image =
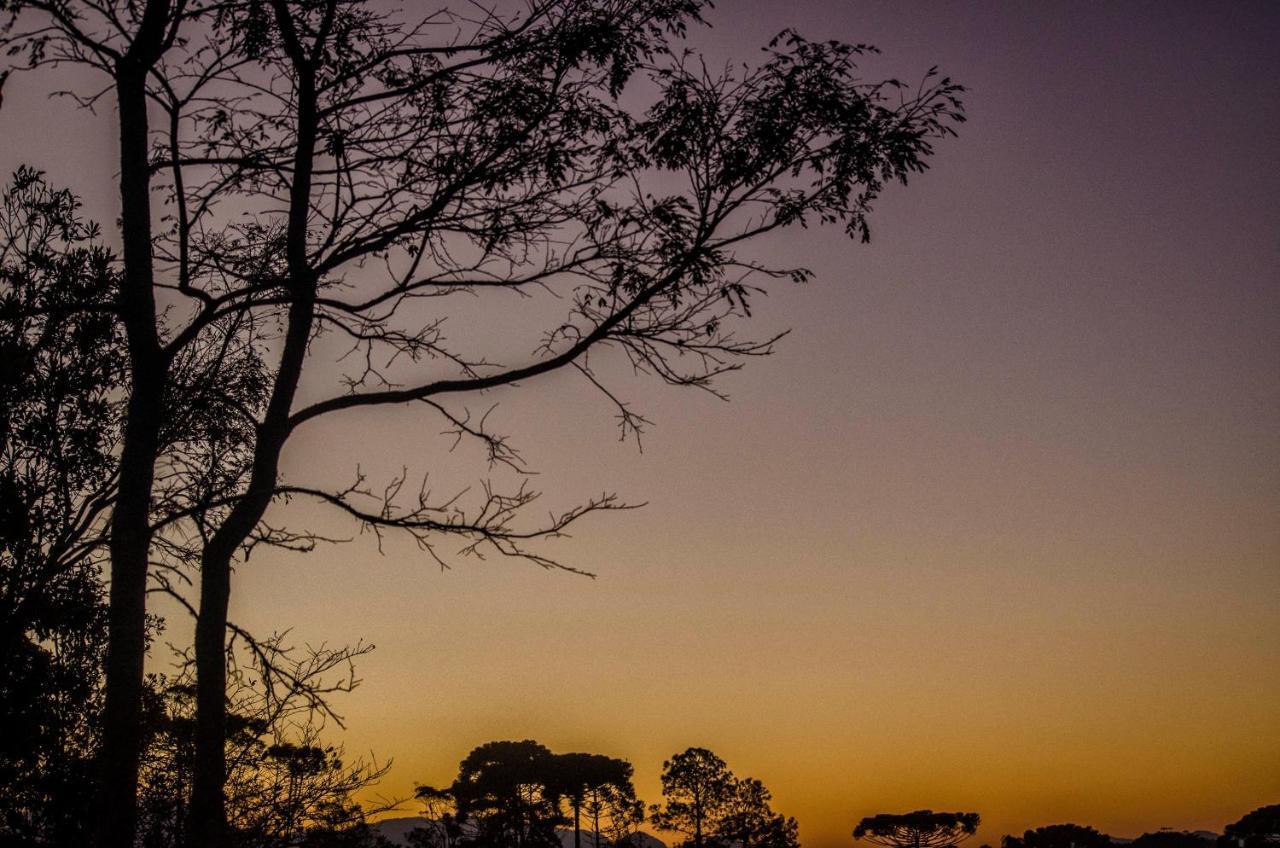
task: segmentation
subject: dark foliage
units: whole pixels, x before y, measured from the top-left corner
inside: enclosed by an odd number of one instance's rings
[[[541,374],[569,370],[600,390],[629,436],[646,422],[608,386],[605,351],[670,383],[714,390],[714,378],[771,349],[774,340],[738,336],[758,286],[772,278],[804,280],[805,269],[770,267],[736,252],[754,239],[789,225],[836,222],[865,240],[870,205],[884,188],[924,169],[936,142],[962,120],[958,85],[930,73],[920,88],[861,80],[855,63],[867,49],[781,33],[759,67],[714,74],[674,43],[703,12],[700,0],[548,0],[505,14],[443,12],[416,20],[361,0],[154,0],[105,4],[67,0],[4,0],[0,46],[32,67],[74,62],[100,70],[107,85],[82,95],[85,104],[113,95],[119,116],[122,257],[112,311],[124,330],[129,374],[109,532],[111,591],[99,816],[100,844],[131,848],[139,760],[147,583],[181,596],[198,579],[196,729],[191,837],[205,847],[227,838],[225,668],[232,567],[260,543],[306,550],[324,538],[271,524],[267,510],[281,498],[318,498],[373,530],[406,532],[436,561],[488,552],[560,568],[533,541],[558,535],[587,514],[623,505],[607,493],[539,523],[526,517],[535,498],[520,455],[468,402],[496,386],[534,386]],[[411,404],[484,451],[493,470],[471,497],[411,493],[400,478],[380,489],[281,479],[281,457],[293,433],[318,417],[389,404]],[[527,360],[505,367],[471,335],[447,337],[443,320],[458,297],[549,296],[548,310],[528,309],[530,337],[542,342]],[[339,344],[352,367],[312,403],[296,402],[300,381]],[[619,95],[637,78],[649,107],[624,109]],[[157,522],[156,504],[174,504]]]
[[[85,842],[100,705],[100,668],[106,639],[105,608],[98,574],[103,510],[111,495],[119,393],[124,385],[119,328],[105,308],[117,285],[110,253],[99,244],[97,229],[79,219],[79,203],[69,191],[52,189],[40,173],[24,168],[15,173],[0,202],[0,657],[0,839],[72,845]]]
[[[1045,826],[1026,831],[1022,837],[1007,835],[1002,840],[1002,848],[1110,848],[1112,841],[1110,837],[1090,827],[1067,823]]]
[[[558,828],[573,825],[575,843],[581,844],[582,815],[586,814],[594,837],[592,846],[614,845],[633,833],[643,817],[643,805],[636,798],[631,780],[632,766],[624,760],[588,753],[555,754],[533,740],[489,742],[476,748],[460,763],[458,776],[448,790],[422,785],[415,792],[427,824],[409,833],[409,842],[422,848],[452,848],[456,846],[559,846]]]
[[[680,845],[690,848],[726,848],[736,845],[746,848],[795,848],[798,844],[798,826],[794,819],[775,813],[770,807],[771,795],[760,781],[752,778],[738,779],[720,758],[705,748],[690,748],[664,762],[662,776],[663,804],[650,807],[650,822],[660,829],[682,834],[687,838]]]
[[[568,822],[560,811],[561,789],[558,783],[553,754],[543,746],[531,740],[491,742],[476,748],[461,762],[458,775],[451,788],[461,820],[474,822],[474,830],[468,842],[480,848],[555,848],[560,845],[554,829]]]
[[[633,769],[630,762],[602,755],[583,753],[568,753],[555,756],[552,764],[558,793],[571,810],[575,848],[581,846],[581,820],[584,806],[593,821],[593,848],[597,848],[601,843],[600,820],[603,814],[607,822],[611,812],[621,812],[625,818],[625,811],[634,808],[637,803],[632,779]]]
[[[735,789],[736,779],[723,760],[709,750],[701,748],[690,748],[663,762],[662,782],[663,804],[650,807],[650,821],[659,829],[684,834],[688,839],[686,845],[697,848],[713,843],[717,824],[728,813]]]
[[[362,651],[317,649],[293,650],[278,636],[255,644],[266,655],[247,668],[233,666],[227,694],[228,716],[225,750],[230,772],[227,784],[229,831],[226,844],[235,848],[283,848],[311,844],[349,844],[341,840],[373,839],[363,826],[369,809],[354,797],[378,781],[390,766],[347,759],[342,749],[323,742],[320,731],[332,708],[320,697],[353,687],[351,661]],[[173,679],[153,679],[146,726],[148,732],[141,773],[139,839],[143,848],[170,848],[187,844],[196,728],[192,664],[186,659]]]
[[[979,814],[970,812],[934,812],[929,809],[902,814],[881,814],[863,818],[855,828],[852,835],[855,840],[864,840],[889,848],[949,848],[974,834],[980,822]]]
[[[1235,845],[1241,848],[1263,848],[1280,844],[1280,804],[1258,808],[1245,815],[1238,821],[1226,826],[1220,842],[1226,845]]]
[[[1144,833],[1129,844],[1134,848],[1210,848],[1212,841],[1199,834],[1193,832],[1164,829],[1159,831]]]

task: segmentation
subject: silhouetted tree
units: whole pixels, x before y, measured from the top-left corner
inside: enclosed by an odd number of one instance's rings
[[[474,844],[486,848],[557,848],[559,843],[554,828],[567,822],[560,812],[560,797],[553,753],[533,740],[489,742],[474,749],[460,764],[458,776],[449,790],[457,804],[457,817],[474,821]]]
[[[0,710],[15,747],[0,756],[15,768],[0,806],[14,829],[38,829],[42,841],[84,845],[95,791],[85,783],[93,771],[84,764],[99,749],[104,649],[107,642],[107,611],[99,578],[105,560],[107,519],[118,492],[116,466],[127,385],[123,335],[112,309],[119,282],[112,254],[99,243],[97,226],[79,219],[79,202],[69,190],[53,190],[38,171],[20,167],[0,201],[0,410],[0,652],[15,659],[0,685]],[[169,465],[152,505],[151,526],[162,528],[184,514],[199,526],[212,498],[225,492],[243,464],[235,459],[244,436],[226,423],[226,402],[238,403],[254,391],[255,363],[242,357],[233,339],[221,339],[220,350],[207,357],[209,337],[174,362],[171,388],[183,395],[164,433]],[[160,536],[153,552],[158,569],[191,559],[184,542]]]
[[[0,840],[72,846],[85,843],[92,792],[87,780],[96,751],[101,704],[100,669],[106,638],[105,603],[99,582],[101,518],[112,491],[118,393],[123,388],[124,372],[118,357],[123,339],[107,310],[116,284],[110,253],[99,243],[97,228],[79,218],[79,203],[69,190],[54,190],[37,171],[22,167],[0,196],[0,658]],[[82,355],[85,350],[101,352],[100,357]]]
[[[571,809],[574,834],[574,848],[581,848],[581,816],[584,805],[590,803],[593,822],[594,848],[600,846],[600,817],[605,811],[605,798],[636,798],[632,781],[633,767],[627,761],[596,754],[568,753],[555,756],[553,763],[559,793]]]
[[[864,840],[889,848],[949,848],[963,841],[974,834],[980,822],[979,814],[958,812],[949,813],[921,810],[904,814],[881,814],[863,818],[855,828],[852,835],[855,840]]]
[[[1025,831],[1022,837],[1007,835],[1002,839],[1002,848],[1112,848],[1112,838],[1090,827],[1067,823],[1045,826]]]
[[[111,588],[101,776],[98,795],[100,845],[131,848],[141,740],[141,711],[146,630],[146,588],[152,532],[150,510],[162,426],[168,357],[162,350],[153,273],[147,77],[177,37],[176,18],[185,5],[181,0],[152,0],[144,5],[117,3],[95,9],[98,4],[61,2],[31,3],[7,0],[0,9],[15,16],[0,35],[4,47],[27,47],[31,64],[60,60],[85,62],[105,70],[115,89],[120,129],[119,179],[122,203],[121,231],[123,250],[121,282],[113,309],[125,327],[129,367],[129,402],[123,422],[118,484],[110,534]],[[26,23],[25,12],[43,13],[42,18],[13,38],[13,23]],[[98,22],[85,20],[97,11]],[[104,21],[109,34],[99,34]]]
[[[174,369],[191,348],[230,335],[269,364],[262,394],[229,414],[245,438],[246,474],[205,509],[186,514],[200,523],[196,743],[191,835],[197,845],[218,845],[225,835],[226,637],[232,563],[255,543],[306,547],[315,537],[290,535],[263,522],[269,505],[280,496],[313,496],[372,526],[409,532],[435,557],[442,536],[461,537],[462,554],[490,550],[555,568],[558,564],[526,546],[530,539],[558,533],[586,513],[621,506],[608,494],[533,527],[516,520],[537,495],[522,484],[486,484],[477,504],[419,495],[397,503],[400,480],[379,497],[359,482],[344,490],[283,483],[279,461],[290,436],[312,420],[362,407],[413,404],[484,447],[492,464],[519,469],[520,456],[465,405],[467,397],[560,370],[576,371],[616,405],[625,434],[644,420],[607,388],[594,365],[607,347],[670,383],[702,387],[746,357],[768,353],[773,340],[749,341],[734,335],[759,277],[806,278],[804,270],[769,268],[734,254],[750,240],[794,223],[837,222],[866,239],[867,213],[884,184],[925,169],[932,143],[960,120],[959,87],[932,77],[918,89],[862,82],[854,67],[862,48],[782,34],[758,69],[713,74],[668,44],[701,14],[702,0],[538,0],[512,16],[485,13],[472,22],[444,13],[414,24],[358,0],[148,0],[102,3],[79,0],[3,0],[16,17],[0,35],[0,47],[22,50],[30,65],[76,61],[103,71],[115,98],[120,124],[121,280],[113,311],[125,329],[130,381],[110,531],[111,593],[98,839],[101,846],[131,848],[139,750],[147,580],[156,534],[151,514],[156,489],[166,486],[164,429],[174,418]],[[488,292],[561,296],[569,311],[530,334],[544,340],[535,357],[509,368],[484,353],[452,346],[443,333],[443,298]],[[359,365],[325,397],[299,406],[295,394],[321,333],[349,341]],[[653,105],[636,116],[616,99],[637,71],[647,77]],[[150,210],[154,192],[173,216],[157,228]],[[425,297],[436,298],[433,310],[413,308]]]
[[[635,796],[633,787],[615,787],[607,785],[591,792],[588,796],[584,809],[593,820],[593,848],[604,845],[625,846],[636,844],[640,837],[640,825],[645,821],[645,805]]]
[[[649,817],[651,823],[659,829],[683,834],[689,838],[684,844],[696,848],[702,848],[714,841],[718,824],[727,813],[734,798],[736,779],[723,760],[709,750],[701,748],[689,748],[664,762],[661,778],[663,804],[651,806]]]
[[[258,643],[258,648],[273,655],[244,669],[233,665],[228,690],[228,734],[225,744],[229,766],[228,795],[229,825],[228,844],[257,848],[278,848],[347,838],[344,834],[363,823],[368,811],[354,797],[380,779],[389,767],[360,761],[346,762],[341,749],[321,742],[320,731],[324,719],[333,717],[329,703],[318,704],[319,694],[350,690],[354,684],[351,662],[363,650],[290,649],[279,635]],[[140,844],[145,848],[179,848],[187,843],[188,813],[192,791],[191,771],[195,748],[194,692],[189,661],[173,681],[156,680],[148,723],[149,736],[143,759],[140,810]]]
[[[0,785],[0,836],[46,845],[82,846],[88,841],[94,792],[91,763],[101,740],[102,674],[108,614],[100,579],[105,550],[106,519],[117,492],[116,461],[127,381],[123,335],[112,308],[119,282],[112,254],[98,242],[98,227],[79,218],[80,203],[69,190],[53,190],[39,172],[20,167],[0,199],[0,461],[0,654],[6,659],[0,667]],[[187,408],[167,429],[207,435],[171,445],[170,459],[191,468],[215,469],[214,476],[232,473],[204,425],[222,414],[201,386],[239,383],[230,359],[224,356],[198,362],[186,356],[174,366],[174,387],[186,393]],[[197,502],[210,486],[195,483],[158,489],[151,520],[158,523]],[[180,544],[155,551],[158,563],[183,555]],[[171,467],[168,477],[192,482],[190,474]]]
[[[38,172],[22,167],[0,197],[0,509],[0,727],[0,840],[45,845],[83,846],[88,840],[94,794],[91,762],[99,743],[106,613],[99,573],[104,546],[105,514],[115,495],[115,461],[125,381],[122,334],[110,308],[117,284],[112,255],[98,241],[97,228],[79,218],[79,203],[69,190],[53,190]],[[236,766],[231,783],[239,832],[256,827],[258,845],[281,844],[280,831],[299,835],[324,812],[328,824],[352,791],[377,777],[377,769],[342,767],[335,751],[314,745],[314,727],[300,716],[326,714],[324,695],[350,687],[350,679],[327,684],[322,678],[365,650],[311,652],[299,661],[276,639],[251,644],[253,686],[238,672],[230,696],[235,720],[227,742]],[[167,435],[186,434],[169,442],[170,476],[187,484],[157,498],[152,519],[158,526],[208,493],[226,489],[217,476],[232,473],[236,462],[224,462],[240,436],[214,433],[226,386],[243,386],[245,368],[225,355],[184,360],[174,371],[173,387],[185,393]],[[158,678],[147,690],[153,695],[145,808],[150,819],[143,843],[165,848],[181,844],[182,824],[162,809],[185,811],[190,790],[192,734],[189,710],[165,709]],[[190,704],[190,680],[169,687],[168,705]],[[198,483],[191,470],[213,470]],[[279,823],[263,827],[268,810]],[[214,394],[208,388],[214,381],[225,387]],[[174,545],[157,555],[181,553]]]
[[[738,779],[718,756],[706,749],[690,748],[665,762],[662,777],[664,804],[651,806],[650,821],[660,829],[684,834],[688,839],[681,844],[691,848],[738,845],[747,848],[795,848],[798,844],[798,826],[795,820],[776,813],[770,807],[771,795],[761,782],[753,778]]]
[[[1159,831],[1144,833],[1128,844],[1134,848],[1207,848],[1213,840],[1206,839],[1203,835],[1187,831],[1178,831],[1170,829],[1163,829]]]
[[[424,826],[412,829],[406,836],[408,844],[414,848],[452,848],[466,841],[474,841],[475,831],[458,813],[457,802],[450,790],[424,785],[416,787],[415,798],[422,803],[421,816],[427,821]]]
[[[746,848],[798,848],[798,825],[795,819],[774,812],[771,807],[771,794],[760,781],[753,778],[746,778],[736,782],[729,809],[717,827],[717,834],[722,843],[736,845]]]
[[[1280,804],[1258,808],[1245,815],[1238,821],[1225,827],[1224,832],[1219,841],[1223,846],[1237,846],[1241,848],[1263,848],[1280,844]]]

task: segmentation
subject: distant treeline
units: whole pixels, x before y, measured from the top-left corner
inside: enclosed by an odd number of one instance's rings
[[[423,803],[424,826],[409,833],[409,843],[417,848],[481,848],[485,846],[511,846],[515,848],[560,848],[560,829],[572,829],[573,845],[642,847],[653,839],[639,830],[646,821],[654,829],[678,835],[689,848],[738,845],[744,848],[798,848],[798,823],[772,810],[770,792],[758,779],[736,777],[719,757],[705,748],[690,748],[664,762],[662,776],[663,803],[647,806],[637,798],[632,781],[633,766],[625,760],[587,753],[555,754],[533,740],[491,742],[474,749],[460,764],[458,776],[448,788],[419,787],[416,794]]]
[[[737,777],[720,757],[705,748],[690,748],[663,762],[661,803],[647,805],[636,797],[630,762],[602,755],[581,753],[555,754],[533,740],[490,742],[475,749],[460,763],[458,775],[448,787],[419,786],[415,795],[422,806],[415,827],[400,830],[394,843],[419,848],[560,848],[571,840],[575,848],[657,848],[663,844],[645,829],[665,835],[674,848],[799,848],[797,821],[773,810],[771,792],[757,779]],[[1091,827],[1074,824],[1049,825],[1002,838],[1001,848],[1254,848],[1280,846],[1280,804],[1257,809],[1225,827],[1223,835],[1162,830],[1130,840],[1113,838]],[[890,848],[952,848],[975,834],[981,821],[978,813],[922,810],[900,814],[884,813],[862,818],[852,832],[853,840]],[[385,828],[372,827],[361,846],[386,845]]]
[[[720,757],[705,748],[690,748],[663,762],[661,803],[647,805],[637,798],[632,780],[633,766],[625,760],[585,753],[556,754],[533,740],[489,742],[474,749],[460,764],[457,778],[447,787],[419,786],[415,795],[422,805],[419,825],[403,833],[398,841],[414,848],[561,848],[571,837],[573,848],[655,848],[663,844],[643,828],[668,836],[674,848],[799,848],[798,821],[773,810],[771,792],[758,779],[737,777]],[[1002,838],[1001,848],[1208,848],[1276,848],[1280,843],[1280,804],[1256,809],[1217,834],[1163,830],[1129,840],[1113,838],[1091,827],[1074,824],[1049,825]],[[853,839],[888,848],[952,848],[977,833],[979,813],[920,810],[901,814],[884,813],[862,818],[852,832]],[[367,836],[369,846],[385,845],[385,838],[375,826]]]

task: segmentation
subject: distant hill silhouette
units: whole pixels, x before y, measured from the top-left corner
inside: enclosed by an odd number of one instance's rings
[[[396,845],[406,845],[408,833],[415,828],[427,826],[430,822],[426,819],[419,816],[392,818],[380,820],[372,825],[372,829]]]
[[[1201,830],[1186,832],[1179,832],[1170,830],[1166,832],[1181,833],[1186,833],[1207,843],[1215,843],[1219,838],[1219,834],[1211,831]],[[1136,841],[1134,838],[1127,838],[1112,836],[1110,838],[1113,844],[1118,845],[1128,845]]]
[[[406,845],[409,832],[414,829],[427,826],[432,822],[421,816],[404,817],[384,819],[373,824],[373,829],[396,845]],[[638,848],[668,848],[663,841],[646,833],[640,833]],[[574,836],[572,829],[558,828],[557,833],[563,848],[573,848]],[[582,833],[582,848],[591,848],[591,836],[585,829]]]

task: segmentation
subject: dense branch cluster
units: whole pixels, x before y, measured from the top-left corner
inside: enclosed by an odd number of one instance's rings
[[[493,554],[562,569],[536,542],[564,534],[584,516],[628,506],[608,491],[539,520],[524,458],[492,421],[492,389],[533,389],[550,372],[577,374],[616,411],[623,437],[638,436],[646,421],[611,383],[611,360],[671,384],[717,391],[714,379],[771,350],[777,338],[745,335],[753,296],[773,279],[807,280],[803,268],[774,267],[749,256],[749,244],[786,226],[828,223],[866,239],[870,206],[886,185],[915,175],[962,118],[961,87],[930,70],[919,87],[863,80],[857,64],[871,49],[781,32],[758,65],[710,71],[683,41],[708,5],[704,0],[532,0],[500,9],[448,7],[416,17],[367,0],[0,0],[0,50],[18,71],[73,63],[98,73],[101,86],[71,93],[82,106],[114,104],[119,119],[120,257],[74,245],[88,235],[66,230],[68,266],[41,274],[92,271],[93,292],[65,288],[49,303],[6,294],[6,321],[93,324],[116,345],[102,348],[105,375],[81,375],[101,393],[84,414],[99,421],[96,476],[68,485],[66,535],[110,568],[98,843],[131,846],[142,735],[148,592],[166,592],[196,616],[191,845],[220,845],[227,820],[228,642],[232,573],[259,544],[304,551],[332,537],[284,526],[272,511],[289,498],[320,501],[376,533],[405,533],[437,563]],[[391,405],[410,406],[488,459],[478,485],[412,486],[404,475],[380,485],[283,478],[280,467],[293,434],[317,419]],[[509,314],[520,303],[518,338],[491,331],[487,318]],[[50,359],[30,370],[45,381],[57,365]]]

